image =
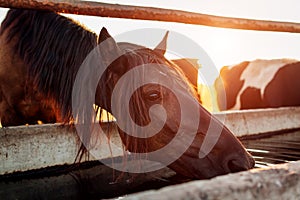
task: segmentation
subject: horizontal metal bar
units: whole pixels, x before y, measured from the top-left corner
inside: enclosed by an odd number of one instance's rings
[[[203,14],[184,11],[149,7],[134,6],[128,5],[110,4],[97,2],[79,1],[53,0],[49,1],[45,0],[0,0],[0,6],[10,8],[44,9],[64,13],[98,16],[104,17],[123,18],[131,19],[150,20],[172,22],[201,25],[216,27],[227,28],[251,30],[266,31],[289,32],[300,33],[300,23],[285,22],[281,22],[262,20],[245,19],[239,18],[225,17]]]

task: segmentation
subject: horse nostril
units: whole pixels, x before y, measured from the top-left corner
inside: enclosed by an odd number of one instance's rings
[[[228,168],[230,172],[238,172],[243,171],[248,169],[248,168],[237,160],[233,159],[235,160],[230,160],[227,165]]]

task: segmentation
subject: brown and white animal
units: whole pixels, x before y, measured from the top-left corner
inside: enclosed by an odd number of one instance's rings
[[[264,60],[258,59],[260,60],[248,61],[236,65],[223,67],[220,72],[220,76],[216,80],[214,86],[215,87],[218,105],[220,110],[231,110],[263,108],[272,108],[288,106],[300,106],[300,62],[292,59],[284,59]]]

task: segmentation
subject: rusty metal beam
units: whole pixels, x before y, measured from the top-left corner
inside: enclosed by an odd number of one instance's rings
[[[224,17],[204,14],[175,10],[147,7],[123,5],[94,2],[68,0],[53,0],[49,1],[45,0],[0,0],[0,7],[15,8],[42,9],[50,10],[65,13],[106,17],[122,18],[146,20],[164,21],[210,26],[216,27],[240,29],[264,31],[291,32],[300,33],[300,23],[270,21],[264,20],[255,20],[238,18]]]

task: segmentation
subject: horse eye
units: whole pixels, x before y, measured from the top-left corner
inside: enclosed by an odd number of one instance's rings
[[[160,99],[161,97],[161,95],[159,91],[151,91],[147,93],[146,92],[146,96],[147,100],[151,101],[155,101]]]

